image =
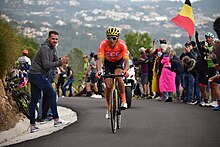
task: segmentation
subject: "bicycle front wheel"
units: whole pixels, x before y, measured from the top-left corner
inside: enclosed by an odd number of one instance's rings
[[[117,90],[116,89],[112,89],[111,97],[110,101],[111,109],[110,107],[111,119],[111,124],[112,132],[115,133],[117,128],[117,117],[116,104],[117,94]]]
[[[116,106],[117,114],[117,129],[120,129],[121,127],[121,107],[120,106],[121,102],[121,98],[118,93],[118,98],[116,99],[117,103],[116,105],[117,107]]]

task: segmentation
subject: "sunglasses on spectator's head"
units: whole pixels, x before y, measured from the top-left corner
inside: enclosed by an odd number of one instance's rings
[[[117,41],[118,37],[112,36],[111,37],[107,37],[108,40],[112,40],[111,39],[115,41],[116,39]]]

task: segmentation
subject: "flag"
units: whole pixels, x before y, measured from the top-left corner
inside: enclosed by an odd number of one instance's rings
[[[187,31],[189,35],[190,39],[191,39],[194,33],[194,20],[192,8],[191,4],[189,0],[186,0],[181,10],[177,16],[171,19],[171,21],[175,23],[176,25],[181,27]]]

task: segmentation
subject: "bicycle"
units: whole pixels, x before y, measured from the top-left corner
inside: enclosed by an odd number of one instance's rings
[[[20,112],[22,112],[28,119],[30,118],[29,111],[29,106],[31,99],[31,97],[29,93],[25,88],[26,87],[21,87],[20,85],[22,80],[25,80],[22,78],[11,78],[7,76],[6,79],[7,86],[6,86],[5,90],[10,92],[13,98],[13,99],[16,103]]]
[[[121,103],[121,99],[120,94],[118,88],[118,84],[115,78],[118,77],[124,77],[124,75],[118,75],[110,74],[108,75],[103,75],[100,77],[107,78],[112,78],[113,82],[113,86],[111,91],[110,102],[110,106],[111,122],[111,128],[113,133],[115,133],[117,129],[120,129],[121,127],[121,109],[120,105]]]

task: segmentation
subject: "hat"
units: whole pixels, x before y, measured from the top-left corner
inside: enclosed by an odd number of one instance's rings
[[[193,44],[190,43],[192,42],[186,42],[185,45],[185,47],[187,47]]]
[[[28,50],[26,48],[24,51],[23,49],[23,54],[29,55],[28,54]]]
[[[196,45],[195,41],[191,41],[191,43],[190,41],[191,45],[195,47]]]
[[[90,58],[93,58],[95,54],[93,51],[90,53]]]
[[[139,48],[139,52],[142,53],[144,53],[146,49],[144,47],[140,47],[142,48]]]
[[[88,55],[83,55],[83,58],[88,58]]]
[[[159,40],[160,44],[167,44],[167,42],[166,38],[162,38]]]

